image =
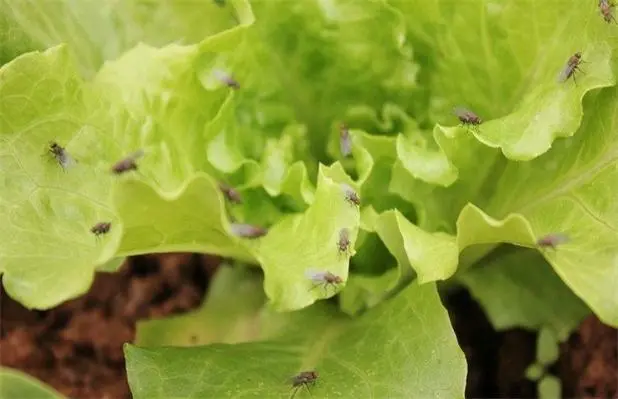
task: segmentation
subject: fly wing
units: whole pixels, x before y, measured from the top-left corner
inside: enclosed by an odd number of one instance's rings
[[[459,106],[458,106],[453,109],[454,114],[459,118],[463,118],[468,119],[474,116],[474,114],[469,110],[463,107]]]
[[[345,241],[349,240],[349,230],[345,227],[341,229],[339,233],[339,237],[340,241]]]
[[[553,233],[551,237],[554,243],[557,244],[563,244],[569,242],[570,240],[569,236],[563,233]]]
[[[140,149],[130,154],[127,158],[128,159],[136,160],[140,158],[145,154],[143,149]]]
[[[340,150],[343,157],[345,157],[349,156],[352,150],[352,145],[350,133],[348,129],[344,124],[340,128]]]
[[[557,81],[561,83],[567,80],[570,76],[573,70],[574,66],[567,64],[561,71],[557,78]]]
[[[77,161],[66,151],[63,151],[62,155],[58,157],[58,161],[62,167],[62,168],[66,169],[76,165]]]
[[[310,280],[316,283],[319,283],[324,281],[326,273],[324,272],[318,271],[314,269],[307,269],[305,272],[305,276]]]

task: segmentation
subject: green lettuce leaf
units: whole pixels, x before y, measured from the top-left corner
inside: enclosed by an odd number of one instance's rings
[[[442,233],[427,233],[410,222],[396,210],[381,213],[376,225],[376,231],[382,240],[401,266],[405,268],[410,268],[414,270],[419,284],[440,280],[445,280],[455,272],[458,261],[458,252],[455,237]]]
[[[551,152],[531,162],[523,164],[513,162],[508,164],[492,196],[483,209],[498,220],[493,219],[475,207],[469,206],[463,210],[458,222],[458,237],[460,248],[467,245],[507,242],[534,248],[537,239],[547,234],[562,233],[569,235],[570,241],[558,247],[556,251],[542,250],[543,254],[563,281],[605,322],[611,325],[618,325],[618,293],[615,289],[614,278],[618,272],[618,250],[616,230],[618,215],[613,199],[614,188],[618,183],[618,177],[615,172],[616,154],[616,104],[618,93],[614,87],[587,97],[583,107],[587,110],[579,133],[571,138],[558,141]]]
[[[371,224],[367,227],[376,232],[375,236],[392,256],[376,250],[376,246],[363,241],[359,255],[366,257],[375,263],[371,274],[367,273],[368,268],[360,269],[356,266],[357,274],[350,278],[350,285],[342,292],[340,303],[343,312],[353,315],[374,306],[381,301],[390,298],[414,280],[418,285],[439,280],[446,280],[456,272],[459,253],[455,237],[442,232],[428,233],[410,222],[397,210],[390,210],[371,218]],[[372,256],[363,251],[378,253],[380,256]],[[394,269],[390,266],[394,264],[398,266]],[[358,264],[356,257],[352,260]]]
[[[480,141],[492,147],[499,147],[509,159],[530,160],[548,151],[556,138],[572,136],[579,126],[582,116],[581,98],[591,89],[615,85],[615,77],[610,64],[615,41],[610,42],[611,37],[595,3],[585,6],[576,0],[540,5],[532,0],[502,2],[499,4],[485,0],[474,0],[454,5],[446,0],[431,3],[393,0],[393,5],[408,19],[415,22],[407,25],[411,40],[431,52],[426,67],[431,93],[436,95],[431,99],[431,113],[438,122],[444,124],[455,120],[452,111],[453,107],[463,105],[471,109],[485,121],[477,130],[470,130]],[[586,62],[581,68],[586,72],[579,76],[577,86],[573,81],[558,83],[557,78],[571,56],[579,51]]]
[[[207,37],[235,26],[239,21],[235,5],[242,1],[228,1],[225,7],[218,6],[215,1],[187,2],[177,2],[169,0],[147,3],[136,0],[118,2],[108,1],[100,2],[61,0],[50,2],[40,2],[32,0],[0,0],[0,8],[3,16],[12,23],[16,34],[26,38],[33,43],[32,47],[48,48],[60,44],[66,43],[78,61],[80,70],[91,77],[106,60],[115,59],[124,52],[141,42],[156,46],[166,45],[172,42],[197,43]]]
[[[36,399],[62,399],[65,397],[49,386],[23,372],[10,368],[2,367],[0,370],[0,397],[5,398]]]
[[[164,319],[143,321],[138,323],[135,343],[140,346],[190,346],[217,343],[230,343],[245,342],[253,340],[260,331],[260,312],[265,302],[265,298],[262,287],[263,281],[255,270],[222,264],[210,283],[207,296],[199,310],[185,314]]]
[[[488,260],[458,276],[457,280],[463,283],[483,307],[495,329],[502,330],[520,327],[537,330],[543,328],[550,330],[559,340],[565,340],[589,312],[587,307],[560,279],[538,252],[531,250],[519,250]]]
[[[260,78],[270,80],[268,74],[275,76],[281,89],[278,100],[291,105],[298,121],[306,125],[310,131],[311,151],[319,161],[324,161],[327,152],[325,146],[334,124],[340,123],[351,106],[363,105],[375,109],[381,109],[385,99],[413,106],[417,84],[416,79],[418,68],[413,59],[412,49],[404,42],[404,21],[398,12],[381,0],[372,0],[360,3],[343,0],[325,1],[313,0],[291,3],[284,0],[254,2],[256,17],[256,35],[252,47],[261,62],[255,67],[263,71]],[[268,68],[264,67],[263,60],[268,60]]]
[[[77,156],[80,145],[91,140],[105,141],[104,134],[109,128],[109,123],[100,112],[90,112],[87,106],[89,93],[88,89],[78,76],[66,47],[61,46],[42,52],[28,53],[0,68],[0,105],[3,122],[0,126],[0,190],[1,194],[0,205],[0,270],[7,293],[25,306],[31,308],[46,309],[83,293],[90,287],[96,265],[102,265],[114,256],[122,235],[122,221],[112,207],[109,192],[112,177],[98,174],[97,170]],[[77,161],[64,169],[48,150],[50,141],[56,141]],[[112,222],[111,230],[104,237],[96,237],[89,231],[98,222]]]
[[[277,396],[290,395],[292,391],[289,379],[300,371],[316,369],[320,377],[311,389],[312,396],[373,397],[413,396],[418,397],[463,398],[466,368],[465,358],[458,346],[446,312],[441,304],[434,283],[421,286],[411,286],[387,303],[356,320],[351,320],[339,314],[326,304],[315,305],[300,312],[264,315],[262,338],[256,342],[232,345],[220,344],[187,348],[162,347],[152,348],[125,345],[129,383],[135,398],[152,398],[178,396],[190,398],[207,396],[234,397],[241,395]],[[299,391],[298,396],[309,395]]]
[[[315,288],[306,273],[312,271],[332,273],[345,281],[348,275],[349,256],[339,250],[338,245],[341,229],[348,229],[350,244],[349,250],[352,255],[360,221],[360,214],[356,205],[349,202],[346,198],[346,188],[327,176],[328,172],[321,168],[318,177],[318,184],[313,204],[302,214],[288,216],[271,228],[268,234],[261,239],[254,250],[264,271],[265,278],[264,287],[271,304],[275,309],[283,311],[295,310],[308,306],[319,298],[332,296],[337,291],[331,287]]]
[[[437,125],[434,129],[433,138],[448,159],[448,164],[441,161],[426,164],[422,162],[406,163],[402,159],[407,153],[399,152],[399,159],[393,166],[388,190],[415,205],[417,216],[416,224],[421,228],[429,232],[440,231],[455,233],[455,222],[461,209],[468,202],[491,195],[486,184],[500,174],[503,161],[496,150],[484,146],[461,128],[449,128]],[[452,182],[453,176],[457,179]],[[426,177],[433,175],[431,179]]]

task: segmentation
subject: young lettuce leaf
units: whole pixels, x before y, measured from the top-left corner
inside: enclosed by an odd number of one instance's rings
[[[49,386],[41,382],[27,374],[12,368],[0,367],[0,397],[5,398],[36,399],[64,399],[64,396]]]
[[[548,234],[557,233],[567,234],[570,241],[558,246],[556,250],[544,249],[542,253],[565,283],[605,322],[614,326],[618,325],[618,294],[615,288],[615,280],[618,273],[618,250],[616,230],[618,219],[614,198],[614,189],[618,184],[618,176],[615,172],[618,153],[616,135],[618,89],[609,88],[586,98],[584,105],[585,113],[580,131],[573,137],[556,142],[552,151],[533,161],[524,164],[513,162],[508,164],[494,193],[484,208],[488,214],[502,220],[494,220],[475,207],[469,206],[464,209],[458,221],[458,237],[460,248],[474,244],[487,244],[505,242],[534,247],[537,239]]]
[[[408,24],[411,41],[420,43],[430,50],[427,75],[430,82],[432,113],[442,125],[455,120],[452,111],[453,107],[463,105],[470,108],[485,121],[480,128],[470,132],[482,142],[490,147],[499,147],[508,158],[516,160],[530,160],[548,151],[556,138],[573,136],[582,118],[581,98],[591,89],[615,85],[615,75],[609,63],[616,43],[610,27],[603,21],[596,2],[585,3],[575,0],[541,4],[532,0],[512,0],[498,3],[485,0],[472,0],[457,4],[444,0],[430,4],[392,0],[393,5],[404,15],[405,20],[418,22]],[[577,85],[570,79],[565,82],[558,82],[558,77],[570,57],[580,51],[584,62],[581,66],[585,73],[578,74]]]
[[[321,397],[335,395],[347,398],[409,396],[417,397],[464,398],[466,362],[449,322],[447,313],[441,304],[434,283],[421,286],[410,286],[393,299],[356,320],[351,320],[336,312],[330,305],[318,304],[299,312],[264,315],[261,324],[262,333],[259,340],[236,345],[216,344],[191,348],[125,346],[129,382],[135,399],[177,396],[189,398],[209,396],[224,397],[236,397],[240,395],[258,395],[262,397],[289,397],[292,391],[289,379],[300,371],[316,369],[320,377],[311,390],[312,394]],[[309,394],[298,392],[300,396]]]
[[[174,42],[180,42],[187,44],[200,42],[205,38],[235,26],[240,22],[234,4],[243,5],[238,1],[228,1],[229,6],[223,7],[218,6],[215,1],[205,1],[179,2],[168,0],[147,3],[137,0],[117,2],[108,0],[103,2],[60,0],[52,2],[43,2],[32,0],[0,0],[1,14],[11,21],[14,33],[30,40],[33,48],[47,48],[66,43],[77,60],[80,70],[88,76],[93,76],[105,61],[114,59],[141,42],[156,46],[161,46]]]
[[[501,330],[520,327],[536,330],[543,328],[549,329],[561,340],[565,340],[589,312],[588,308],[560,279],[550,266],[537,251],[526,249],[511,252],[492,260],[488,260],[458,276],[457,280],[463,283],[484,308],[494,328]]]
[[[0,68],[0,94],[3,122],[0,128],[1,191],[0,210],[0,270],[3,274],[3,284],[8,294],[28,308],[46,309],[86,292],[92,280],[95,266],[103,264],[114,256],[122,235],[122,221],[113,209],[109,194],[112,177],[107,174],[99,175],[97,170],[77,157],[79,145],[90,140],[104,141],[110,124],[100,109],[93,112],[87,106],[90,90],[79,77],[66,47],[62,46],[42,52],[28,53]],[[101,222],[111,222],[112,229],[100,240],[89,230]],[[57,142],[77,163],[63,156],[60,163],[50,151],[50,142]]]
[[[263,280],[256,270],[242,267],[233,267],[227,264],[222,264],[209,285],[208,293],[200,309],[189,313],[164,319],[143,321],[138,323],[135,344],[142,347],[169,346],[192,346],[219,343],[226,343],[230,344],[251,341],[257,338],[260,333],[260,313],[266,301],[263,289]]]

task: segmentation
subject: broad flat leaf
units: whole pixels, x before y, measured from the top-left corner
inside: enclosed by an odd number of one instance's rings
[[[587,110],[580,131],[574,137],[556,142],[552,151],[539,159],[524,164],[512,162],[508,164],[489,202],[484,208],[489,215],[501,219],[488,224],[488,216],[473,208],[464,209],[458,223],[458,236],[467,243],[487,243],[491,233],[491,242],[508,242],[533,247],[538,237],[553,233],[564,233],[570,237],[570,241],[558,247],[556,251],[544,250],[543,254],[563,281],[606,323],[614,326],[618,326],[618,292],[615,288],[618,280],[618,236],[615,231],[618,224],[618,209],[613,200],[618,181],[616,165],[618,154],[616,131],[618,90],[611,88],[589,97],[584,105]],[[504,223],[512,223],[512,227],[504,228]]]
[[[265,291],[273,307],[282,311],[296,310],[309,305],[317,299],[335,294],[337,290],[332,287],[315,287],[305,273],[311,270],[322,272],[327,271],[342,278],[345,283],[348,275],[348,257],[337,248],[341,229],[349,229],[350,249],[352,255],[360,219],[358,207],[347,200],[344,187],[327,176],[328,172],[321,168],[318,177],[318,183],[313,203],[303,214],[288,216],[271,228],[266,236],[260,239],[254,251],[264,271],[265,277]]]
[[[351,274],[345,289],[339,296],[339,306],[341,311],[351,316],[356,316],[369,309],[388,299],[398,292],[398,288],[402,288],[411,283],[413,278],[412,273],[405,273],[401,266],[397,265],[378,276],[359,274]]]
[[[126,256],[144,253],[183,252],[201,252],[236,258],[250,262],[255,260],[247,246],[242,243],[242,239],[234,236],[225,212],[224,199],[216,182],[206,175],[197,175],[175,193],[162,195],[146,183],[135,180],[124,180],[118,183],[114,191],[114,202],[125,223],[125,234],[118,250],[119,255]]]
[[[437,94],[431,101],[432,112],[442,124],[457,121],[452,113],[453,107],[462,105],[471,109],[485,121],[477,131],[470,131],[482,142],[492,147],[499,147],[509,159],[530,160],[548,151],[556,138],[572,136],[579,126],[582,116],[581,100],[585,93],[596,88],[615,85],[615,77],[610,64],[616,36],[600,16],[597,3],[574,0],[540,4],[532,0],[511,0],[497,3],[489,0],[473,0],[455,4],[447,0],[441,0],[428,5],[421,1],[391,1],[407,18],[416,22],[407,25],[412,41],[418,41],[431,49],[432,61],[427,72],[432,92]],[[557,78],[570,56],[579,51],[588,62],[582,65],[584,72],[577,77],[577,85],[571,80],[559,84]]]
[[[494,327],[499,330],[504,330],[519,327],[533,329],[548,328],[561,340],[565,340],[589,311],[585,304],[571,292],[540,254],[532,250],[520,250],[509,253],[486,262],[481,262],[479,266],[466,271],[457,277],[470,291],[483,307]]]
[[[288,379],[300,371],[315,369],[321,376],[311,390],[312,397],[415,397],[464,398],[466,367],[465,358],[457,343],[446,312],[441,304],[434,284],[408,287],[391,301],[382,304],[355,321],[338,314],[327,305],[320,304],[299,312],[273,315],[265,320],[276,328],[263,327],[267,332],[261,341],[234,345],[219,344],[188,348],[143,348],[127,344],[125,350],[129,382],[134,398],[192,397],[289,397],[292,392]],[[298,391],[297,397],[311,397],[306,391]]]
[[[65,397],[49,386],[25,373],[15,369],[0,367],[0,397],[5,398],[34,399],[62,399]]]
[[[262,280],[254,270],[222,264],[209,285],[207,297],[199,310],[188,313],[159,320],[151,320],[139,322],[137,328],[136,344],[140,346],[190,346],[217,343],[233,343],[250,341],[260,332],[259,313],[266,299],[262,287]]]
[[[0,92],[2,96],[2,114],[0,162],[3,174],[0,207],[1,228],[0,268],[7,293],[28,307],[46,309],[85,292],[91,283],[95,266],[104,264],[113,257],[168,249],[203,250],[248,260],[254,259],[230,232],[223,215],[224,209],[221,194],[213,181],[199,172],[210,169],[203,157],[205,124],[216,115],[230,90],[222,86],[216,94],[203,88],[195,70],[220,47],[233,46],[243,35],[245,25],[228,34],[218,36],[199,45],[185,46],[171,45],[158,49],[141,44],[115,61],[107,63],[92,82],[84,83],[79,76],[66,46],[59,46],[42,53],[29,53],[4,66],[0,71]],[[138,161],[140,169],[125,176],[114,176],[110,171],[111,165],[139,149],[145,149],[145,156]],[[77,161],[64,171],[48,150],[50,141],[57,141]],[[169,212],[171,201],[182,205],[186,212],[202,205],[204,214],[201,218],[179,216]],[[98,239],[89,231],[98,222],[112,222],[111,231]],[[117,249],[122,237],[124,218],[138,236],[124,236],[119,255]],[[251,24],[250,9],[244,20]],[[204,223],[211,225],[212,230],[204,230]],[[114,208],[123,208],[119,215]],[[129,192],[143,197],[132,197]]]
[[[111,178],[106,174],[99,175],[97,170],[80,158],[78,148],[87,139],[106,141],[104,133],[111,126],[100,110],[90,111],[87,107],[89,90],[78,76],[66,47],[61,46],[42,52],[27,53],[0,68],[0,119],[0,234],[0,270],[7,293],[28,308],[47,309],[85,292],[91,283],[96,265],[102,265],[114,255],[122,234],[122,223],[111,206],[109,192]],[[77,160],[64,170],[48,150],[51,140],[63,146],[71,157]],[[89,231],[98,222],[112,222],[110,232],[97,238]]]
[[[22,54],[34,50],[39,49],[25,33],[20,30],[17,24],[4,13],[0,11],[0,66],[1,66]]]
[[[106,0],[102,1],[84,1],[58,0],[51,2],[41,2],[33,0],[0,0],[0,7],[4,16],[20,29],[15,33],[27,37],[38,46],[51,47],[65,42],[77,58],[81,68],[85,73],[94,74],[105,60],[115,59],[125,51],[141,42],[156,46],[166,45],[172,42],[196,43],[211,35],[232,27],[238,24],[238,17],[233,6],[238,1],[228,1],[226,7],[219,7],[215,1],[202,1],[180,2],[165,0],[154,2],[146,2],[135,0],[119,2]]]

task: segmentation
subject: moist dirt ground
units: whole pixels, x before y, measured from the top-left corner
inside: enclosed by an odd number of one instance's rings
[[[70,398],[131,398],[124,367],[122,343],[134,341],[136,321],[186,312],[199,306],[219,263],[219,258],[188,254],[167,254],[132,258],[116,273],[98,273],[88,294],[47,311],[28,311],[1,291],[0,364],[24,371],[46,382]],[[499,333],[494,330],[477,304],[464,292],[459,292],[445,301],[460,344],[466,354],[468,366],[467,398],[537,398],[535,383],[525,379],[524,370],[535,358],[535,333],[517,329]],[[618,398],[618,333],[591,316],[582,322],[578,329],[561,348],[560,358],[549,370],[563,382],[563,398]]]

